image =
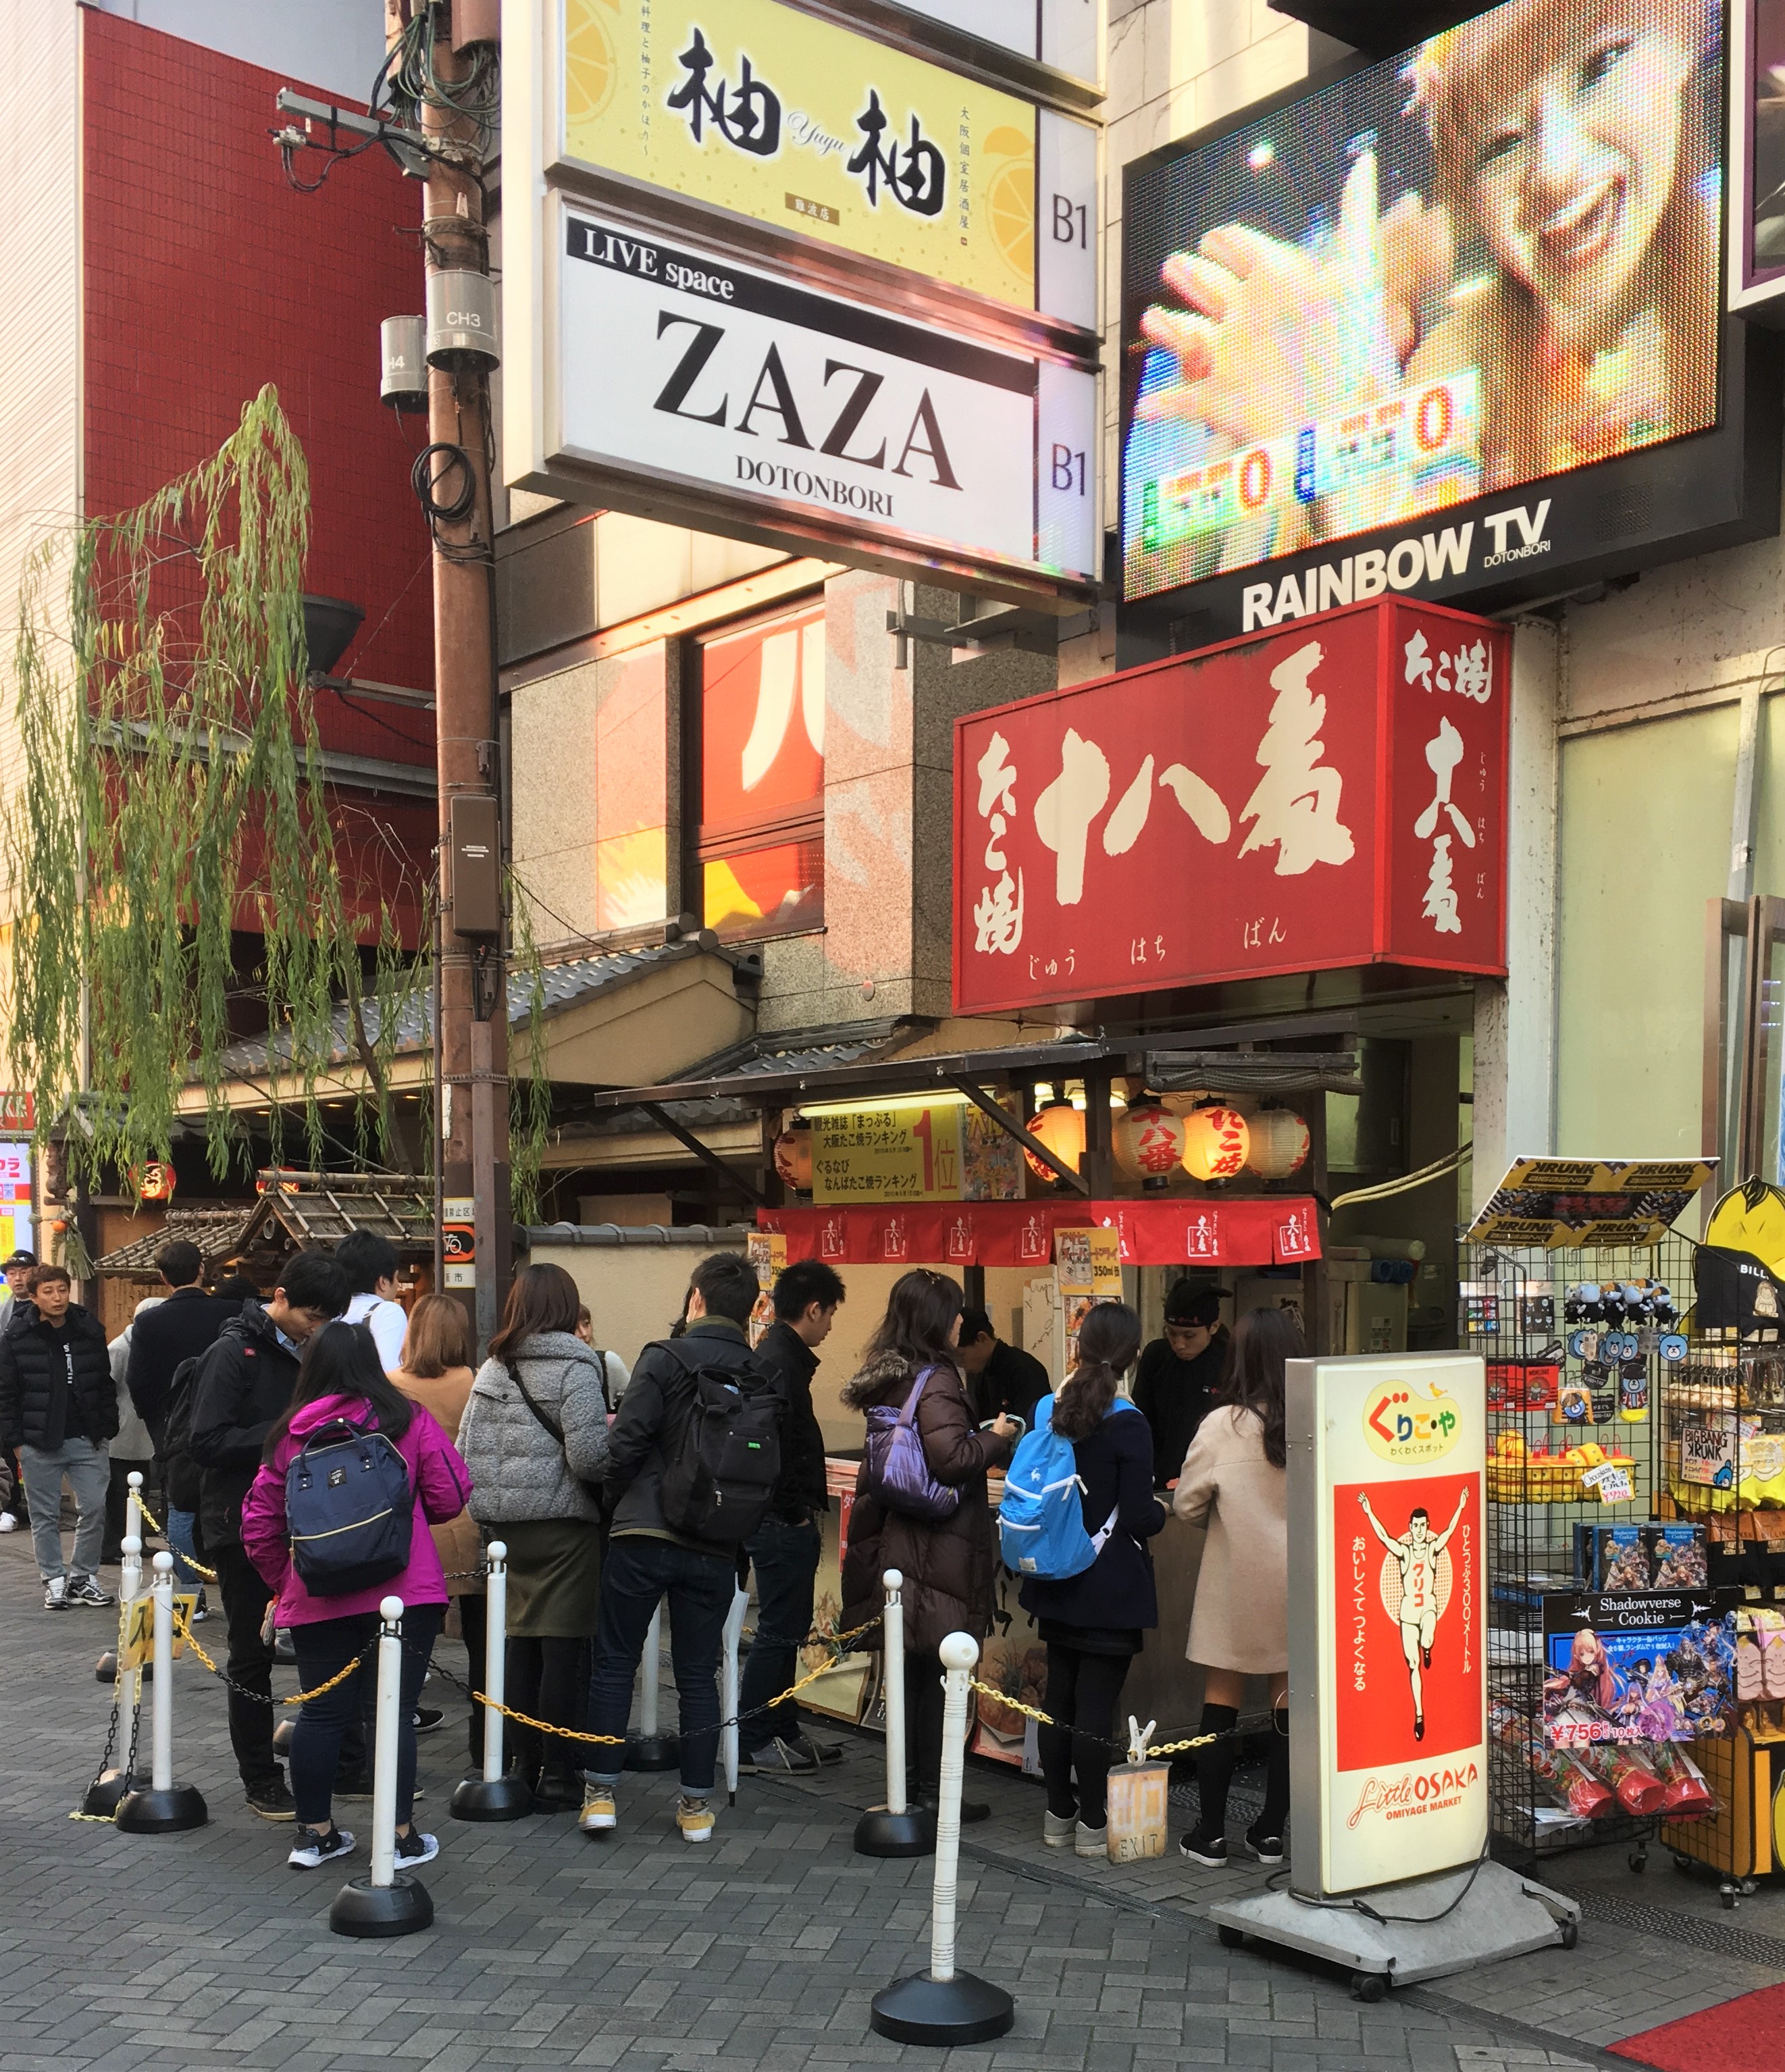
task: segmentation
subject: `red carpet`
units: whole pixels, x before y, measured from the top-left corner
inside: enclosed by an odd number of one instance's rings
[[[1635,2034],[1608,2047],[1613,2052],[1665,2072],[1778,2072],[1785,2062],[1785,1984],[1748,1993],[1701,2012]]]

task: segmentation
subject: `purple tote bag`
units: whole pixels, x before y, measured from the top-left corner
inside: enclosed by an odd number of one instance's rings
[[[922,1369],[902,1409],[895,1411],[890,1406],[874,1406],[865,1412],[867,1428],[862,1482],[864,1493],[872,1495],[888,1511],[919,1519],[939,1522],[952,1515],[959,1507],[960,1490],[939,1482],[930,1470],[915,1419],[918,1403],[927,1379],[937,1369],[933,1366]]]

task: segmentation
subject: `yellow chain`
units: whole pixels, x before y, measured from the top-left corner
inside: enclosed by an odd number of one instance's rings
[[[175,1551],[176,1561],[192,1569],[206,1581],[215,1583],[219,1581],[217,1572],[198,1561],[194,1556]],[[138,1506],[142,1519],[151,1531],[167,1536],[164,1528],[161,1526],[139,1494],[138,1498]]]
[[[1038,1723],[1056,1727],[1060,1725],[1041,1710],[1012,1697],[979,1679],[970,1679],[970,1688]],[[1191,1751],[1228,1737],[1217,1733],[1207,1733],[1166,1744],[1148,1743],[1147,1752],[1148,1759]]]
[[[269,1700],[271,1704],[286,1706],[299,1706],[339,1687],[355,1674],[372,1650],[368,1647],[324,1684],[287,1697]],[[197,1640],[176,1606],[175,1616],[175,1635],[184,1639],[209,1671],[227,1683],[225,1675]]]

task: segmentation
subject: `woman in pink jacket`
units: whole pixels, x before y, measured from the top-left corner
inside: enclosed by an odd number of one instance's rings
[[[397,1779],[397,1860],[399,1868],[426,1862],[438,1854],[438,1842],[410,1823],[416,1768],[414,1707],[448,1601],[448,1590],[430,1527],[459,1516],[471,1489],[471,1477],[449,1437],[426,1410],[403,1396],[388,1379],[367,1327],[337,1322],[322,1327],[307,1342],[290,1408],[269,1433],[261,1466],[241,1513],[243,1547],[275,1597],[276,1623],[291,1632],[304,1689],[327,1683],[376,1639],[380,1603],[389,1594],[403,1601],[404,1650]],[[376,1587],[339,1596],[312,1596],[292,1564],[286,1505],[286,1470],[308,1437],[331,1421],[342,1420],[381,1432],[393,1443],[408,1468],[415,1507],[409,1564],[402,1572]],[[376,1676],[373,1657],[353,1677],[298,1709],[290,1754],[290,1773],[299,1831],[289,1863],[311,1868],[352,1852],[355,1837],[334,1826],[331,1796],[343,1733],[362,1708],[362,1682]]]

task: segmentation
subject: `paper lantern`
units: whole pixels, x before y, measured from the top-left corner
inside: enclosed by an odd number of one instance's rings
[[[808,1129],[784,1129],[776,1139],[773,1149],[774,1170],[784,1183],[801,1192],[809,1193],[812,1187],[812,1132]]]
[[[1253,1116],[1249,1121],[1250,1148],[1246,1163],[1252,1171],[1266,1179],[1281,1179],[1298,1170],[1309,1156],[1310,1141],[1309,1126],[1302,1116],[1285,1108],[1268,1108]]]
[[[176,1178],[172,1165],[159,1161],[147,1161],[141,1166],[130,1169],[125,1177],[141,1202],[171,1202],[176,1190]]]
[[[1029,1124],[1029,1132],[1075,1173],[1080,1170],[1086,1145],[1086,1131],[1084,1115],[1067,1101],[1059,1101],[1043,1108]],[[1037,1178],[1051,1185],[1059,1177],[1026,1151],[1025,1160]]]
[[[1231,1107],[1218,1105],[1200,1108],[1185,1119],[1185,1145],[1182,1163],[1192,1177],[1203,1182],[1234,1178],[1246,1166],[1250,1149],[1250,1131],[1245,1117]]]
[[[1185,1147],[1184,1121],[1154,1103],[1141,1103],[1131,1106],[1113,1123],[1113,1153],[1117,1169],[1130,1179],[1148,1180],[1169,1178],[1182,1161]]]

